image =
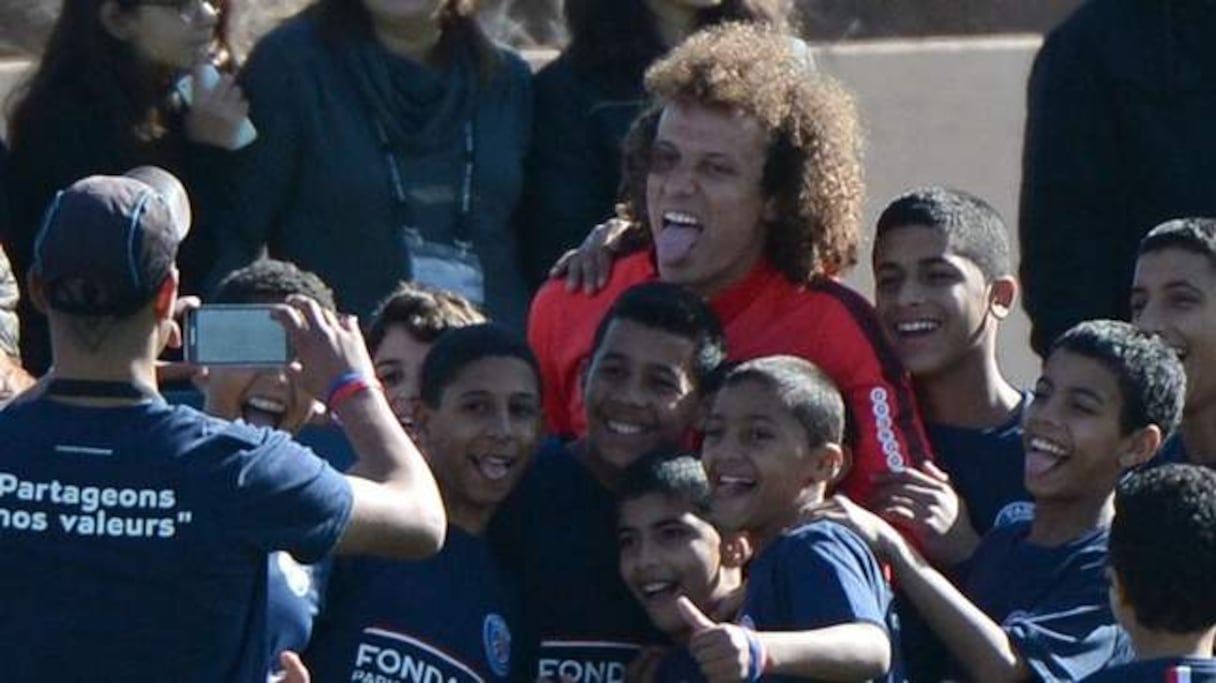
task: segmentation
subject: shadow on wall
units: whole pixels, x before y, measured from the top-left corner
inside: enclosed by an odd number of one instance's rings
[[[786,0],[795,6],[807,36],[817,42],[880,38],[1044,32],[1080,4],[1081,0],[872,0]],[[481,15],[495,38],[518,47],[557,46],[563,42],[561,7],[563,0],[480,0]],[[1,0],[0,5],[0,56],[38,53],[62,0]],[[236,43],[239,50],[247,50],[257,37],[281,20],[305,6],[310,0],[228,0],[236,11]]]

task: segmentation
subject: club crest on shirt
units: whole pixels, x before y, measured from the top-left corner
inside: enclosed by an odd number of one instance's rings
[[[307,597],[311,588],[312,578],[308,569],[299,564],[286,552],[277,552],[275,555],[278,568],[285,580],[286,584],[293,594],[299,597]]]
[[[510,669],[511,641],[510,630],[504,618],[495,613],[489,613],[485,618],[483,625],[483,642],[487,661],[491,669],[496,675],[504,677],[509,675]]]
[[[993,529],[1000,528],[1015,523],[1025,521],[1032,521],[1034,516],[1034,503],[1029,501],[1014,501],[1002,507],[995,517],[992,526]]]

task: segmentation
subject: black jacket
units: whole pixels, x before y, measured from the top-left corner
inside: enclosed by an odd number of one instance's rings
[[[630,125],[647,101],[640,81],[634,92],[613,95],[579,72],[567,51],[541,70],[535,80],[534,130],[529,155],[524,197],[517,219],[521,236],[521,256],[524,274],[531,287],[536,288],[546,280],[549,268],[564,251],[577,246],[592,228],[613,215],[621,179],[621,145]]]
[[[1026,309],[1033,323],[1032,344],[1041,355],[1054,338],[1078,321],[1101,317],[1127,320],[1129,291],[1139,240],[1154,226],[1173,217],[1216,216],[1216,16],[1216,3],[1211,0],[1090,0],[1048,36],[1035,62],[1029,83],[1020,213],[1021,269]]]

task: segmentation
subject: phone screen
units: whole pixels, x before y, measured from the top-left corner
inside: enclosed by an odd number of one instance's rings
[[[198,364],[265,366],[286,364],[289,359],[289,349],[285,329],[270,316],[270,307],[259,305],[204,306],[193,311],[187,323],[187,360]]]

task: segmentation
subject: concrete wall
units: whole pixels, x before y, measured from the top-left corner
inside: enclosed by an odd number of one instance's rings
[[[856,92],[868,132],[866,161],[869,190],[865,223],[871,226],[886,202],[904,189],[932,183],[957,187],[985,197],[1002,213],[1015,233],[1025,81],[1039,41],[1038,36],[1010,36],[993,38],[852,43],[816,49],[820,67],[842,80]],[[1028,347],[1028,323],[1019,309],[1002,331],[1002,355],[1007,372],[1019,383],[1025,384],[1034,379],[1038,365]],[[867,295],[872,292],[868,240],[863,251],[866,261],[848,280]],[[13,83],[20,70],[19,63],[0,63],[0,102],[6,85]],[[552,54],[542,51],[527,54],[534,64],[541,64]]]

